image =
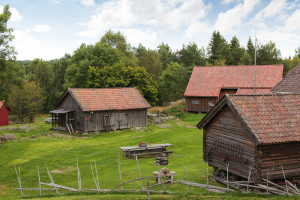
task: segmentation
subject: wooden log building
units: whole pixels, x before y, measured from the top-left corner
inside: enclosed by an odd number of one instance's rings
[[[254,84],[255,86],[255,94],[268,94],[273,87],[282,79],[283,73],[283,65],[256,65],[256,71],[253,65],[244,66],[206,66],[194,67],[193,71],[188,84],[184,95],[186,100],[186,111],[191,112],[203,112],[205,113],[211,110],[214,105],[226,94],[254,94]],[[256,74],[256,78],[254,81],[254,74]]]
[[[215,168],[215,170],[220,169],[226,170],[226,165],[229,164],[229,172],[247,179],[249,174],[249,170],[252,166],[251,179],[258,182],[267,177],[268,171],[272,179],[278,179],[283,178],[282,165],[286,177],[300,177],[300,94],[267,94],[265,95],[225,95],[219,103],[198,123],[197,127],[203,130],[203,155],[204,161]]]
[[[9,111],[11,111],[10,107],[9,106],[5,106],[4,101],[0,101],[0,126],[8,125],[9,123]]]
[[[94,132],[106,130],[108,131],[118,129],[122,129],[136,127],[142,127],[147,125],[147,108],[151,107],[148,103],[135,87],[129,88],[68,88],[56,103],[56,110],[50,111],[52,114],[52,130],[60,130],[67,131],[71,133],[75,132],[76,130],[84,132]]]
[[[297,65],[297,66],[284,77],[271,91],[274,93],[299,93],[300,95],[300,64]]]

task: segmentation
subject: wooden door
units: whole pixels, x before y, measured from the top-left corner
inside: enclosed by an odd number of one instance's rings
[[[110,124],[113,129],[118,129],[119,128],[118,117],[118,113],[110,113]]]
[[[119,113],[119,129],[124,129],[128,128],[128,114],[124,112],[123,113]]]

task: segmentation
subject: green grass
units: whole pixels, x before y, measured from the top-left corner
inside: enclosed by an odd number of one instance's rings
[[[179,113],[180,120],[168,120],[167,122],[172,127],[166,128],[160,128],[154,125],[150,125],[142,131],[125,130],[108,133],[92,134],[87,136],[73,137],[60,137],[57,135],[53,135],[54,131],[49,131],[50,125],[44,124],[43,118],[38,118],[35,123],[28,125],[31,129],[27,133],[25,129],[13,130],[0,130],[0,135],[9,133],[18,136],[14,141],[3,143],[0,149],[0,199],[16,199],[21,198],[20,192],[13,189],[19,187],[14,169],[14,165],[21,168],[22,188],[38,188],[38,183],[37,166],[40,168],[41,182],[50,182],[47,174],[45,165],[47,165],[50,171],[59,170],[64,173],[52,173],[55,183],[70,187],[77,188],[77,181],[76,158],[78,158],[82,179],[82,188],[95,188],[90,168],[90,164],[96,161],[99,175],[100,187],[106,189],[112,189],[120,183],[117,161],[119,147],[136,145],[140,142],[145,142],[149,144],[170,143],[174,145],[167,150],[175,151],[169,159],[169,165],[160,167],[167,167],[171,170],[177,172],[175,179],[185,180],[185,175],[182,165],[187,169],[188,176],[188,180],[192,182],[202,183],[206,183],[206,163],[203,162],[202,155],[202,132],[194,126],[200,121],[203,116],[198,114]],[[177,184],[171,185],[169,184],[165,187],[173,194],[151,194],[151,199],[264,199],[285,199],[285,197],[250,194],[243,194],[239,192],[230,192],[225,195],[209,192],[203,189],[189,187],[189,194],[186,186]],[[146,199],[146,193],[117,193],[97,194],[92,192],[80,193],[74,193],[61,190],[58,196],[55,191],[42,191],[42,197],[39,196],[39,191],[24,191],[24,198],[43,199],[87,199]],[[122,174],[124,182],[139,177],[135,159],[131,159],[125,158],[123,152],[120,152],[121,156]],[[141,171],[143,177],[152,176],[154,171],[158,171],[158,166],[155,165],[155,157],[139,159]],[[140,182],[136,181],[125,185],[123,189],[137,189],[141,188]],[[143,181],[144,186],[149,181],[150,185],[155,184],[155,179]],[[24,125],[11,125],[10,127],[21,127]],[[163,187],[157,187],[153,190],[163,190]],[[220,185],[211,181],[210,184]],[[211,167],[208,171],[212,172]]]

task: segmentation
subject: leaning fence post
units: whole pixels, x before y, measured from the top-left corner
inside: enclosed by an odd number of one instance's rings
[[[185,172],[186,177],[186,181],[188,182],[187,170],[185,168],[182,162],[182,166]],[[189,194],[189,187],[187,183],[187,193],[188,192]]]
[[[78,158],[76,158],[77,165],[78,179],[78,190],[81,191],[81,178],[80,171],[78,163]]]
[[[120,178],[121,186],[121,190],[123,190],[122,177],[121,166],[120,155],[118,151],[119,157],[117,159],[119,170]]]
[[[286,190],[287,190],[287,194],[289,194],[288,189],[288,188],[285,175],[282,164],[281,165],[282,171],[285,182]]]
[[[227,182],[227,189],[229,192],[229,171],[228,173],[229,167],[229,163],[226,163],[226,168],[227,174],[226,172],[227,178],[226,176],[227,180],[226,178]]]
[[[250,166],[249,171],[247,185],[247,194],[249,191],[249,184],[251,175],[252,167],[253,166]]]
[[[208,167],[209,163],[208,165],[208,159],[207,162],[207,186],[208,184],[208,180],[209,172]]]
[[[137,156],[135,156],[136,161],[139,174],[140,178],[141,178],[143,178],[141,176],[140,167],[139,166],[139,162],[137,158]],[[142,179],[141,180],[142,191],[144,189],[143,186],[143,184]]]
[[[42,195],[41,185],[40,182],[41,182],[40,179],[39,167],[37,165],[38,174],[39,182],[40,196]]]
[[[147,182],[147,200],[150,200],[150,191],[149,182]]]
[[[18,171],[16,167],[17,166],[14,166],[16,173],[19,185],[20,186],[20,190],[22,198],[23,198],[23,193],[21,183],[20,169],[20,166],[19,169],[19,173]]]

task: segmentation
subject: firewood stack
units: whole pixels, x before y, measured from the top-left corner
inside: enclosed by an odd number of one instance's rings
[[[161,153],[157,155],[156,158],[156,165],[168,165],[168,155],[164,153]]]

